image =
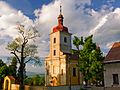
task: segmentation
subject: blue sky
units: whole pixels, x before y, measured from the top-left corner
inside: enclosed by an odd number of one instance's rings
[[[64,25],[69,28],[69,32],[73,34],[73,36],[77,36],[79,37],[83,36],[85,37],[90,35],[93,34],[94,38],[93,36],[94,42],[95,42],[99,45],[104,55],[106,55],[114,42],[120,42],[120,0],[61,0],[62,2],[62,11],[64,18]],[[48,55],[49,51],[49,47],[50,43],[49,39],[49,35],[52,30],[53,27],[57,25],[57,18],[59,14],[59,10],[60,0],[0,0],[0,52],[0,57],[6,56],[10,56],[11,55],[9,51],[7,50],[6,49],[6,45],[10,42],[16,37],[18,33],[16,29],[15,29],[17,21],[18,22],[24,25],[34,25],[37,29],[41,35],[39,39],[35,41],[38,46],[38,51],[39,56],[44,58],[44,57]],[[27,66],[28,71],[31,70],[35,71],[30,67],[32,66]]]
[[[35,18],[34,13],[33,13],[35,9],[41,8],[43,6],[41,5],[46,5],[54,1],[55,0],[34,0],[36,1],[32,0],[5,0],[9,5],[18,10],[20,10],[26,15],[30,18],[33,19]],[[99,11],[102,7],[104,5],[110,5],[114,7],[115,8],[120,7],[120,0],[91,0],[91,5],[89,7],[93,8],[94,10]]]
[[[23,13],[33,19],[34,17],[35,19],[34,13],[33,13],[35,9],[40,8],[41,8],[43,4],[47,4],[51,2],[53,0],[5,0],[6,2],[14,8],[18,9],[16,10],[22,10],[20,11],[25,12]]]

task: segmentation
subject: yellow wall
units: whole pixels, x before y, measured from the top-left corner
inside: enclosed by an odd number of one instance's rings
[[[54,33],[51,33],[50,36],[50,50],[49,54],[46,58],[45,61],[45,65],[46,71],[45,76],[46,86],[52,85],[51,86],[67,85],[70,83],[70,75],[71,77],[71,84],[78,84],[78,69],[76,72],[76,77],[73,77],[72,73],[72,69],[73,67],[78,68],[76,67],[77,61],[78,60],[73,60],[70,65],[71,72],[69,72],[69,66],[68,68],[69,63],[67,61],[68,58],[67,57],[68,54],[63,54],[66,53],[70,53],[71,47],[71,34],[69,33],[58,31]],[[67,43],[64,42],[64,37],[67,37]],[[56,43],[54,43],[54,38],[56,38]],[[54,50],[56,50],[56,55],[54,55]],[[49,71],[49,73],[47,76],[47,71]],[[52,80],[52,84],[51,82]],[[54,81],[54,85],[53,83]]]

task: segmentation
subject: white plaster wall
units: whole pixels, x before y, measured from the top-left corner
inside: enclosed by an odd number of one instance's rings
[[[119,86],[120,88],[120,63],[113,63],[109,64],[105,64],[104,67],[104,79],[105,87],[117,87],[115,85],[113,85],[113,75],[111,74],[118,74],[119,81],[119,85],[117,85],[118,88]]]

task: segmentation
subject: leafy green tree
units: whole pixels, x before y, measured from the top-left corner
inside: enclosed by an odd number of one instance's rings
[[[44,85],[45,81],[44,82],[44,77],[39,77],[41,76],[37,75],[33,77],[33,85],[37,85],[35,86],[39,85],[37,86]]]
[[[72,50],[73,53],[77,55],[78,55],[79,59],[78,61],[78,65],[77,65],[80,71],[83,75],[83,80],[84,80],[86,85],[87,85],[89,80],[93,81],[93,79],[96,83],[101,78],[103,78],[102,74],[103,68],[103,63],[102,65],[103,60],[103,56],[101,51],[99,47],[95,45],[97,44],[95,43],[93,43],[92,37],[93,37],[92,35],[87,37],[83,40],[83,38],[82,36],[79,40],[79,38],[75,36],[73,42],[73,43],[77,50]],[[99,76],[100,78],[98,78]]]
[[[0,85],[2,85],[4,80],[4,77],[8,75],[11,75],[16,78],[16,73],[17,65],[16,67],[17,63],[15,59],[15,58],[14,56],[11,63],[8,67],[2,60],[1,58],[0,61]]]
[[[37,51],[37,46],[35,44],[31,44],[32,41],[35,41],[36,38],[39,37],[38,31],[35,29],[35,27],[24,28],[26,27],[22,25],[19,25],[17,29],[18,29],[19,35],[18,33],[18,37],[15,38],[12,42],[7,45],[7,49],[11,51],[11,55],[12,54],[16,57],[17,61],[19,64],[18,72],[20,81],[20,90],[24,90],[24,85],[23,81],[24,79],[24,75],[26,63],[27,63],[32,60],[35,60],[36,62],[40,62],[39,61],[36,55]]]
[[[17,74],[16,76],[17,72],[17,61],[16,57],[12,57],[11,59],[12,61],[10,65],[9,66],[9,70],[11,73],[9,74],[15,78],[17,78]]]
[[[45,78],[38,75],[34,75],[36,76],[28,77],[24,80],[24,82],[27,86],[28,85],[41,86],[43,86],[45,83]]]
[[[5,65],[6,65],[2,60],[1,58],[0,61],[0,67],[4,66]]]
[[[9,71],[8,73],[8,68],[6,64],[1,60],[3,59],[0,59],[0,88],[1,90],[4,79],[5,76],[8,75]]]

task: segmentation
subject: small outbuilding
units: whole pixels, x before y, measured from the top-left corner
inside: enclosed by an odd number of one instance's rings
[[[12,83],[13,85],[15,82],[15,78],[12,76],[6,76],[4,79],[4,89],[2,90],[11,90]]]
[[[120,42],[116,42],[116,44],[115,42],[105,58],[104,63],[104,81],[105,87],[120,87]]]

